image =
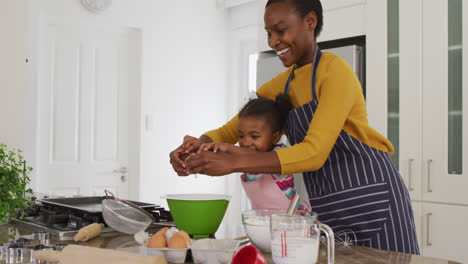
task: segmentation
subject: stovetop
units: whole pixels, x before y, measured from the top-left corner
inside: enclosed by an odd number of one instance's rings
[[[34,230],[43,231],[48,233],[56,240],[72,240],[74,236],[78,231],[81,228],[92,223],[105,223],[101,212],[88,212],[46,204],[36,201],[35,207],[26,211],[23,219],[10,219],[11,222],[18,225],[30,228]],[[170,226],[175,226],[170,212],[157,205],[150,207],[142,208],[153,216],[155,221],[152,225],[153,227]],[[101,233],[116,233],[116,231],[106,225],[105,226]]]

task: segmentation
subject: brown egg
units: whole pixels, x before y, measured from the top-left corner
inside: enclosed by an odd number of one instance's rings
[[[167,244],[166,243],[165,237],[160,234],[155,234],[149,239],[147,247],[150,248],[166,248]]]
[[[176,249],[180,249],[187,248],[186,240],[183,236],[176,234],[173,236],[172,236],[168,243],[168,248]]]
[[[181,235],[183,238],[184,236],[184,238],[189,245],[191,245],[191,240],[189,235],[185,231],[181,230],[179,231],[174,235]]]
[[[164,237],[166,237],[166,233],[169,229],[169,227],[165,227],[161,229],[155,234],[160,234]]]

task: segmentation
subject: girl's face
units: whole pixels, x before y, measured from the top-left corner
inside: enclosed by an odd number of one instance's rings
[[[314,31],[317,24],[317,17],[315,13],[311,12],[303,18],[288,1],[272,3],[265,9],[264,20],[265,26],[268,36],[268,43],[271,48],[275,50],[279,57],[285,67],[289,67],[295,64],[299,67],[311,63],[313,60],[315,49],[315,42]]]
[[[249,148],[249,149],[263,152],[267,152],[272,150],[274,144],[278,142],[281,136],[280,131],[272,132],[271,126],[267,122],[266,118],[254,116],[244,116],[239,119],[239,145],[242,147]]]

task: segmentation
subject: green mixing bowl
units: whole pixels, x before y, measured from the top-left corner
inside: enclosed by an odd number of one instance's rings
[[[200,238],[214,236],[224,216],[231,197],[230,195],[210,194],[169,194],[161,197],[166,199],[171,213],[177,228],[186,232],[195,238]]]

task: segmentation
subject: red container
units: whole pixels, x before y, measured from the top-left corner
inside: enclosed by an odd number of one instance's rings
[[[232,260],[232,264],[266,264],[266,261],[264,256],[255,246],[251,245],[247,245],[247,246],[242,247],[234,256]]]

